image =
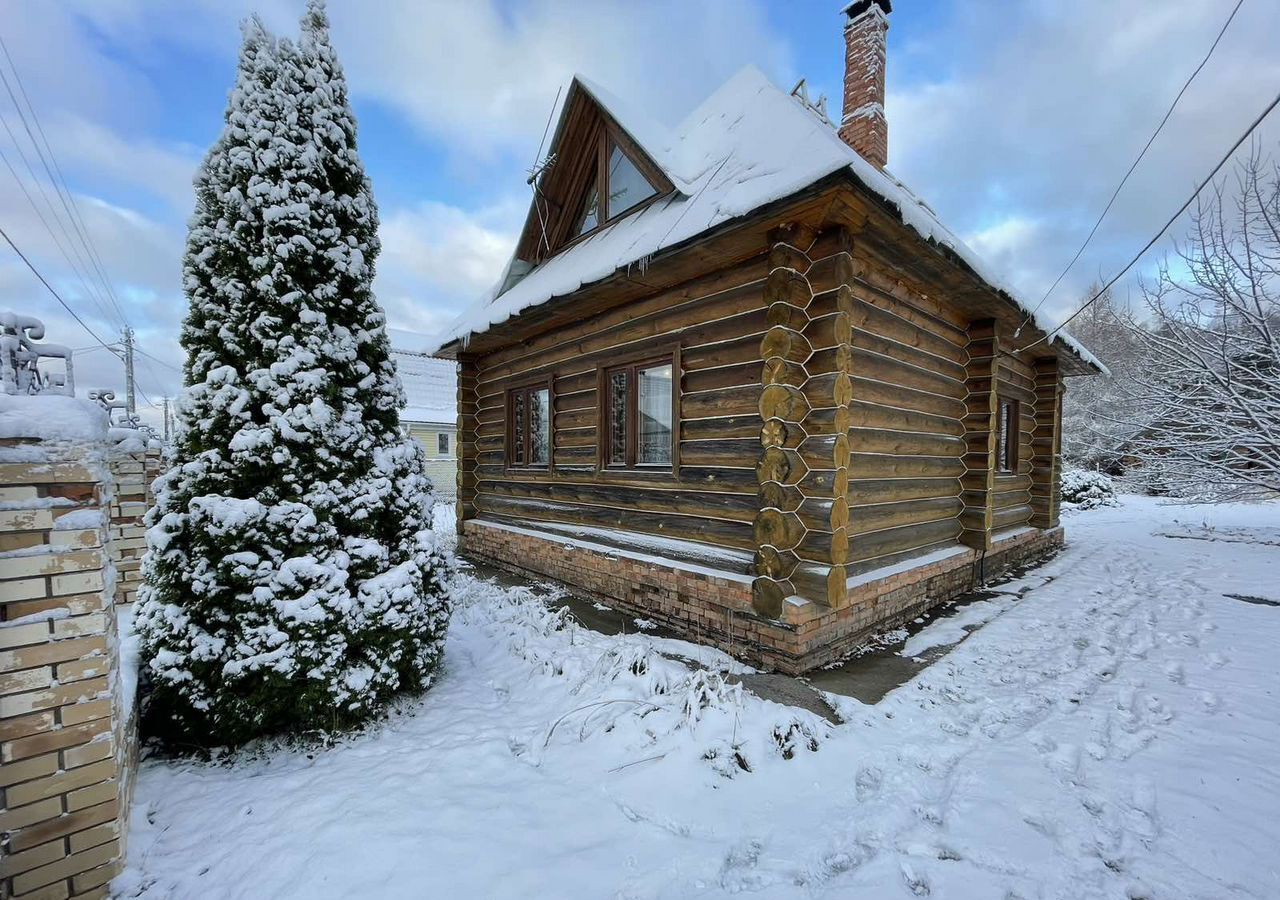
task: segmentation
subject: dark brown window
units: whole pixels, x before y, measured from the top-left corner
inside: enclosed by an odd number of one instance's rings
[[[450,453],[449,437],[448,433],[440,432],[437,437],[437,453],[441,456],[446,456]]]
[[[569,241],[591,232],[657,195],[659,191],[607,129],[602,129],[596,160],[591,163],[585,189],[574,226],[568,236]]]
[[[551,453],[551,399],[549,386],[544,383],[510,390],[508,394],[508,467],[548,467]]]
[[[672,468],[674,455],[674,415],[677,401],[673,373],[675,369],[673,357],[664,357],[606,369],[603,376],[601,414],[603,442],[602,455],[605,466],[611,468],[647,467]]]
[[[997,467],[999,472],[1016,474],[1018,470],[1020,410],[1018,401],[1000,398],[999,409],[997,444]]]

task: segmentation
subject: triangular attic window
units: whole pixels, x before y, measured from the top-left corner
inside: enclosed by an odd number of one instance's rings
[[[517,258],[535,265],[582,237],[674,190],[672,183],[630,136],[615,122],[586,90],[575,83],[558,127],[549,157],[555,163],[538,173],[534,186],[534,201],[517,249]]]
[[[608,215],[616,217],[657,193],[656,188],[648,181],[622,149],[614,143],[610,150],[608,183],[609,187]]]
[[[588,192],[582,205],[582,211],[578,218],[578,224],[572,236],[576,237],[587,233],[598,227],[600,223],[600,212],[598,180],[593,173],[590,182]]]

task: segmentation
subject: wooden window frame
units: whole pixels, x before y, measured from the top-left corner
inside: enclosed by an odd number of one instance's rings
[[[1009,475],[1017,475],[1019,470],[1021,434],[1021,412],[1019,400],[997,395],[997,443],[996,466],[998,474]],[[999,436],[1002,427],[1006,436],[1003,447],[1000,445]]]
[[[554,472],[555,403],[554,376],[545,376],[509,386],[505,393],[505,441],[504,464],[506,469],[518,471]],[[545,463],[531,463],[530,418],[530,395],[545,389],[548,393],[547,458]],[[525,413],[520,435],[515,434],[515,404],[514,399],[516,395],[524,395]],[[516,441],[521,441],[524,458],[523,462],[514,462]]]
[[[594,143],[598,215],[597,225],[589,230],[575,235],[575,230],[581,221],[591,184],[589,180],[592,169],[587,165],[576,180],[572,192],[571,218],[567,216],[560,230],[559,238],[548,255],[554,255],[595,234],[622,218],[638,212],[670,194],[672,189],[661,172],[655,169],[622,130],[606,119],[591,137],[589,143]],[[622,210],[615,212],[609,208],[609,180],[608,165],[611,147],[616,145],[647,181],[654,192],[648,197]]]
[[[680,384],[682,378],[679,346],[666,351],[635,358],[621,363],[597,366],[598,453],[597,468],[602,472],[669,472],[677,478],[679,473],[680,417]],[[641,370],[666,366],[671,366],[671,463],[638,463],[639,380],[637,375]],[[628,377],[624,463],[616,464],[610,462],[612,447],[612,414],[609,392],[610,375],[620,371],[627,371]]]

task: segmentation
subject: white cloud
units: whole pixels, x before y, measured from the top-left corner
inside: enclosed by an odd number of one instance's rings
[[[161,198],[168,206],[170,212],[182,217],[189,215],[194,203],[192,180],[202,155],[201,151],[188,145],[168,145],[143,138],[129,138],[99,123],[75,114],[63,113],[54,117],[48,132],[55,155],[68,175],[76,173],[96,184],[119,186],[133,192],[139,191]]]
[[[557,91],[577,71],[627,94],[629,101],[670,117],[683,113],[742,65],[752,62],[768,70],[786,69],[788,52],[785,42],[770,28],[760,3],[722,0],[689,3],[678,0],[636,3],[617,0],[536,0],[517,8],[491,0],[462,3],[388,0],[371,16],[366,6],[335,4],[331,11],[338,46],[352,80],[364,94],[378,97],[405,114],[422,132],[488,159],[497,149],[514,149],[532,156]]]
[[[1042,0],[1025,5],[952,3],[935,15],[936,31],[915,40],[903,56],[944,63],[945,76],[926,80],[894,63],[894,32],[890,31],[890,165],[958,231],[986,244],[996,270],[1026,289],[1035,301],[1071,258],[1124,173],[1225,21],[1231,5],[1209,0],[1136,0],[1124,4],[1095,0],[1061,4]],[[1280,74],[1273,36],[1280,33],[1280,4],[1246,4],[1125,189],[1093,243],[1045,308],[1060,315],[1073,307],[1088,284],[1123,265],[1168,218],[1270,98]],[[1273,148],[1280,133],[1279,120],[1261,131]]]
[[[375,288],[392,325],[429,334],[441,331],[466,306],[492,287],[511,252],[524,211],[522,203],[515,201],[474,213],[433,201],[383,214],[380,232],[382,248]]]

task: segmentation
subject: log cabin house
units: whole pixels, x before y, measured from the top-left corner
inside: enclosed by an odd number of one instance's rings
[[[659,621],[760,665],[795,673],[838,659],[870,634],[973,587],[1001,569],[1051,553],[1064,540],[1058,513],[1060,414],[1064,378],[1098,372],[1098,362],[1067,335],[1047,331],[911,193],[884,170],[888,137],[883,105],[888,0],[860,0],[847,6],[844,117],[838,128],[802,97],[786,94],[750,67],[726,83],[671,131],[581,77],[571,83],[547,154],[532,180],[534,199],[513,257],[494,293],[460,318],[438,355],[457,360],[460,458],[457,507],[461,549],[502,566],[558,579],[621,609]]]

